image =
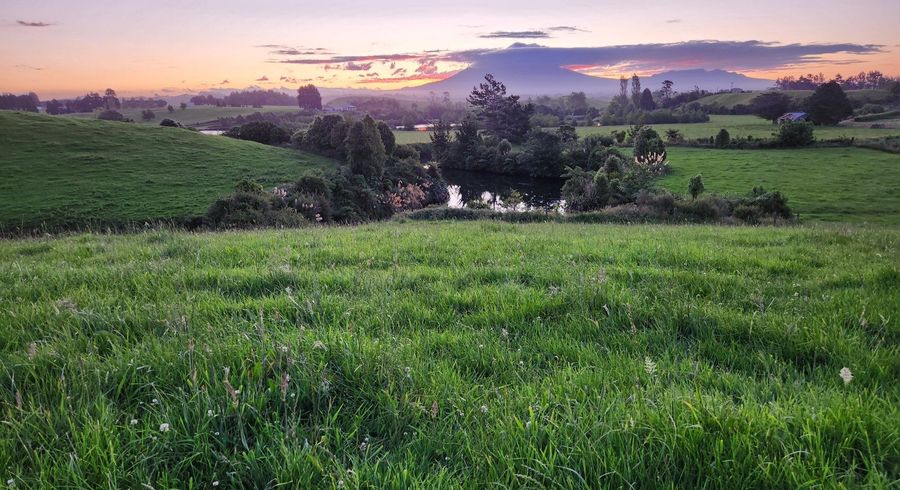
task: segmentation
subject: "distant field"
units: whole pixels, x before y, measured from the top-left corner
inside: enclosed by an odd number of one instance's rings
[[[711,115],[708,123],[681,124],[667,124],[651,125],[662,134],[668,129],[678,129],[684,137],[688,139],[714,136],[721,129],[727,129],[732,137],[738,137],[771,138],[776,127],[769,122],[755,116],[743,115]],[[830,139],[842,137],[867,138],[878,138],[886,136],[900,135],[900,128],[872,129],[870,123],[866,125],[823,127],[815,127],[815,136],[820,139]],[[423,142],[430,142],[430,133],[414,131],[395,131],[398,142],[403,144]],[[607,134],[615,130],[628,130],[630,125],[616,126],[582,127],[576,128],[579,135],[583,136],[591,134]],[[883,124],[888,121],[876,121]]]
[[[137,123],[149,125],[158,125],[162,119],[169,118],[187,126],[195,126],[214,121],[223,117],[235,117],[240,115],[244,116],[258,112],[297,112],[298,108],[286,106],[266,106],[261,108],[245,107],[228,107],[192,106],[182,110],[176,106],[174,113],[169,113],[166,108],[154,109],[157,118],[150,121],[143,121],[141,116],[143,109],[124,109],[119,111],[127,118],[133,119]],[[96,119],[98,112],[90,113],[67,114],[62,117],[81,119]]]
[[[135,220],[181,218],[203,214],[215,199],[230,192],[235,182],[246,175],[268,185],[293,180],[308,169],[329,167],[334,164],[332,160],[295,151],[221,137],[209,136],[184,129],[142,126],[130,124],[7,112],[0,112],[0,176],[0,228],[14,226],[61,225],[88,221],[111,223]]]
[[[785,150],[726,150],[670,148],[669,159],[675,171],[661,180],[660,185],[675,192],[686,194],[689,180],[693,175],[702,174],[707,191],[721,194],[744,195],[754,186],[761,185],[770,190],[780,190],[788,196],[790,205],[806,220],[865,222],[893,225],[900,225],[900,155],[860,148],[828,148]]]
[[[765,91],[754,91],[756,92],[714,94],[699,99],[698,102],[704,105],[718,105],[729,109],[739,104],[745,105],[749,105],[752,100]],[[850,99],[861,103],[874,102],[883,102],[892,98],[887,90],[851,90],[846,92]],[[786,90],[777,92],[785,93],[798,102],[812,94],[813,90]]]

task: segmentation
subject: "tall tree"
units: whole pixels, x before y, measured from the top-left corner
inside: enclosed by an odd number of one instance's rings
[[[834,80],[819,86],[815,91],[807,100],[805,104],[806,108],[811,120],[817,124],[830,125],[836,124],[853,113],[852,106],[845,92]]]
[[[121,108],[121,104],[119,100],[115,91],[111,88],[107,88],[104,93],[103,101],[106,109],[108,110],[119,109]]]
[[[368,114],[363,120],[354,122],[350,128],[346,139],[347,157],[352,172],[363,176],[370,181],[380,179],[383,174],[386,157],[385,148],[380,133],[374,120]]]
[[[792,104],[792,100],[788,95],[778,92],[768,92],[760,95],[751,100],[750,105],[750,112],[759,117],[772,121],[773,125],[781,116],[790,111]]]
[[[492,74],[486,74],[484,83],[473,89],[467,100],[476,109],[476,113],[485,130],[501,139],[506,139],[513,143],[522,143],[530,127],[529,119],[533,111],[532,104],[522,105],[519,101],[519,96],[513,95],[508,95],[505,85],[494,78]]]
[[[671,99],[673,94],[674,90],[673,91],[674,82],[670,80],[664,80],[662,83],[662,87],[661,92],[662,96],[667,100]]]
[[[624,76],[620,76],[619,83],[619,96],[624,99],[627,99],[628,81]]]
[[[656,104],[654,100],[651,92],[649,88],[645,88],[641,93],[640,102],[639,106],[642,110],[649,111],[656,109]]]
[[[322,110],[322,100],[321,95],[317,88],[312,83],[299,88],[297,99],[299,107],[306,110]]]
[[[631,79],[631,96],[632,102],[636,108],[640,106],[640,99],[642,91],[640,78],[634,73]]]

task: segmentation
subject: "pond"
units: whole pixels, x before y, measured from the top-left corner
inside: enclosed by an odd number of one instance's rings
[[[521,202],[514,207],[516,211],[539,210],[545,211],[562,209],[565,203],[561,196],[561,188],[563,183],[562,179],[535,178],[524,176],[514,176],[458,170],[442,169],[442,173],[447,183],[450,196],[448,207],[461,208],[474,199],[483,202],[498,211],[508,211],[514,208],[508,203],[511,192],[516,191],[521,197]]]

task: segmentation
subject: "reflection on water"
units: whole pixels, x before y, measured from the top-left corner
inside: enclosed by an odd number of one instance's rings
[[[493,209],[499,211],[514,210],[509,200],[513,191],[517,191],[522,201],[514,206],[516,211],[528,211],[533,210],[562,212],[565,203],[561,196],[561,188],[563,181],[559,179],[533,178],[525,176],[510,176],[479,172],[443,169],[442,173],[447,183],[450,196],[448,207],[461,208],[471,201],[476,200],[486,203]]]

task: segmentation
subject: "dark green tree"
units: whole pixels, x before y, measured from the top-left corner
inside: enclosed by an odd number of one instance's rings
[[[852,106],[845,92],[834,80],[819,86],[811,96],[805,101],[805,106],[811,120],[817,124],[828,125],[834,125],[852,114],[853,110]]]
[[[779,92],[768,92],[755,97],[750,103],[749,107],[751,113],[759,117],[772,121],[773,125],[781,116],[790,111],[793,103],[791,98],[787,95]]]
[[[298,94],[297,99],[299,107],[306,110],[322,110],[322,100],[319,90],[312,84],[301,86],[298,90]]]
[[[723,128],[718,133],[715,138],[714,143],[715,147],[719,148],[723,148],[727,147],[730,143],[730,135],[727,130]]]
[[[657,132],[649,126],[633,127],[633,155],[635,159],[643,160],[652,155],[661,155],[664,157],[666,153],[665,144]]]
[[[506,139],[513,143],[522,143],[530,127],[530,117],[533,111],[533,106],[529,104],[524,105],[519,102],[519,96],[513,95],[507,95],[507,90],[504,84],[496,80],[493,75],[489,74],[485,76],[485,82],[473,89],[467,100],[475,109],[477,117],[486,131],[500,139]]]
[[[379,132],[387,155],[392,155],[396,147],[396,139],[394,134],[389,125],[383,121],[377,121],[377,127]]]
[[[363,120],[353,123],[348,132],[345,144],[347,151],[347,158],[352,172],[362,176],[370,181],[380,179],[384,171],[386,156],[384,144],[375,122],[368,114]]]
[[[643,110],[647,111],[651,111],[656,109],[656,104],[653,98],[652,93],[648,87],[641,92],[640,101],[639,107]]]
[[[445,161],[449,154],[451,146],[450,124],[446,123],[442,120],[439,120],[434,126],[434,131],[432,132],[430,137],[432,146],[432,155],[435,161],[440,162]]]

